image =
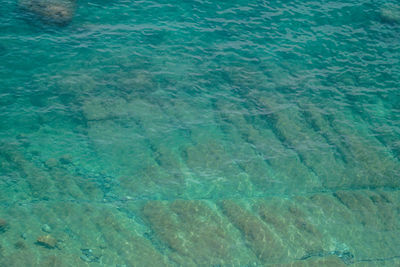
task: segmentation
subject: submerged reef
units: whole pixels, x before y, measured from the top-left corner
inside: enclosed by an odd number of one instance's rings
[[[55,24],[60,25],[65,25],[69,23],[72,19],[74,15],[76,2],[75,0],[21,0],[19,3],[20,7],[29,12],[38,16],[42,20],[46,22]]]
[[[383,22],[394,24],[395,23],[400,23],[400,5],[394,4],[388,3],[390,4],[386,4],[381,8],[380,13],[380,17]]]

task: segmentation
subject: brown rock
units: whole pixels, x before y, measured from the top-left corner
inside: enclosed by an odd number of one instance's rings
[[[45,163],[46,167],[48,167],[50,169],[54,168],[58,166],[58,162],[57,159],[53,158],[48,159]]]
[[[44,236],[39,236],[37,239],[37,244],[38,244],[51,249],[55,248],[57,245],[57,239],[56,239],[50,235],[46,235]]]
[[[72,19],[74,14],[75,6],[75,0],[20,0],[20,6],[30,12],[35,14],[45,21],[57,24],[62,25],[68,24]]]

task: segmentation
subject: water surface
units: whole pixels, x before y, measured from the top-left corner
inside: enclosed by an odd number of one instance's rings
[[[1,218],[6,221],[4,228],[0,224],[1,266],[229,266],[395,266],[400,264],[400,140],[400,8],[395,1],[244,1],[106,1],[100,0],[78,1],[70,23],[55,23],[13,1],[3,0],[0,6],[0,180]],[[37,241],[44,236],[55,242],[54,247]]]

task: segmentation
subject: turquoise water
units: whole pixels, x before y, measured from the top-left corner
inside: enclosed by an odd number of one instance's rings
[[[390,266],[400,266],[400,6],[396,1],[246,1],[242,0],[220,1],[112,1],[96,0],[72,2],[65,0],[2,0],[0,7],[0,253],[0,266]],[[54,14],[55,6],[64,10]]]

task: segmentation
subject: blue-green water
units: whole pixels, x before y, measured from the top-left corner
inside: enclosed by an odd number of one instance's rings
[[[0,266],[400,266],[400,5],[395,1],[290,1],[234,0],[152,1],[92,0],[73,3],[62,0],[1,0],[0,12]],[[66,8],[67,21],[56,21],[49,12],[54,5]]]

